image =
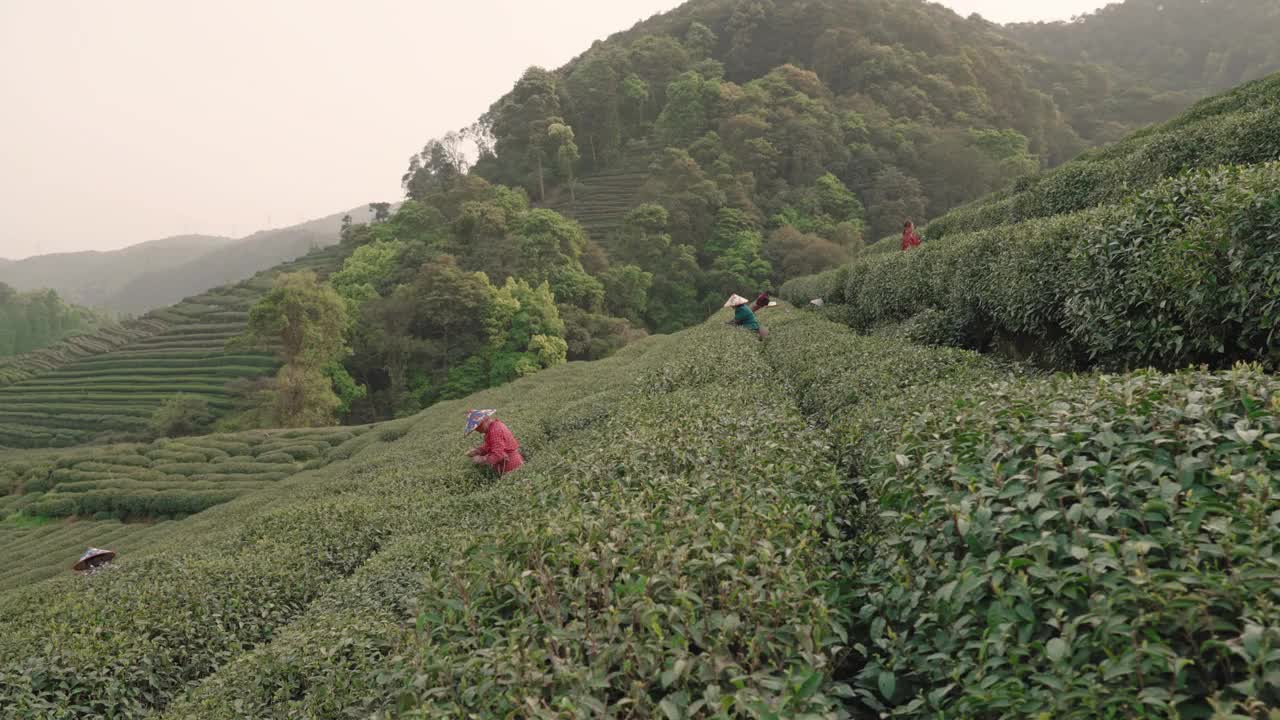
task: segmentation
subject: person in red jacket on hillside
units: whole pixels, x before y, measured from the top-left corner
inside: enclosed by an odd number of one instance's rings
[[[908,220],[905,224],[902,239],[902,249],[904,252],[917,247],[921,245],[921,237],[916,233],[914,225],[912,221]]]
[[[484,443],[467,453],[476,465],[486,464],[501,477],[517,470],[525,463],[517,440],[505,424],[494,418],[496,410],[472,410],[467,417],[466,435],[478,430],[484,435]]]
[[[757,298],[752,308],[753,312],[757,313],[770,306],[772,301],[771,296],[772,292],[769,290],[764,290]]]

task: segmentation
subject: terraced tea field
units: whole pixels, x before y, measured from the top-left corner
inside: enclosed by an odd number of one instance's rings
[[[648,164],[662,149],[657,143],[634,143],[627,151],[626,158],[615,167],[579,178],[575,187],[575,198],[571,200],[567,191],[561,190],[558,196],[548,201],[547,207],[579,222],[591,238],[607,249],[610,237],[621,225],[627,214],[642,202],[642,189],[649,176]]]
[[[123,553],[141,547],[141,540],[158,536],[156,528],[277,483],[304,471],[317,469],[351,455],[397,426],[390,424],[372,434],[373,426],[283,431],[262,431],[66,450],[0,450],[0,556],[6,559],[0,570],[0,588],[11,589],[63,572],[86,546],[108,547]]]
[[[334,245],[239,284],[206,292],[172,307],[152,312],[142,319],[92,335],[75,338],[44,351],[21,356],[0,367],[0,447],[25,448],[66,447],[103,440],[124,441],[143,438],[150,416],[164,401],[178,393],[205,399],[215,414],[229,411],[234,401],[227,384],[237,380],[273,374],[278,365],[272,356],[263,353],[226,351],[226,342],[243,332],[251,305],[269,288],[276,273],[310,269],[325,275],[340,267],[347,249]]]
[[[597,717],[618,706],[639,717],[1212,717],[1214,705],[1241,719],[1279,702],[1274,539],[1280,531],[1280,383],[1254,366],[1219,372],[1039,376],[966,351],[865,335],[782,305],[769,314],[770,342],[724,325],[725,312],[689,332],[640,340],[606,361],[567,364],[355,437],[306,462],[274,444],[309,441],[301,436],[263,438],[248,455],[220,437],[118,449],[159,469],[289,455],[303,470],[180,521],[120,526],[112,521],[5,530],[17,543],[1,550],[29,568],[0,599],[0,703],[20,718],[473,717]],[[460,420],[470,406],[497,407],[531,454],[525,469],[498,482],[467,464]],[[75,578],[65,566],[96,537],[128,552],[106,572]],[[86,450],[17,453],[89,473],[99,471]]]

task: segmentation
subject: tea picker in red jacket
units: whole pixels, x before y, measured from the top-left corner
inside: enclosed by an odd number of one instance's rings
[[[921,238],[917,233],[912,221],[907,220],[904,226],[904,230],[902,238],[902,249],[904,252],[921,246]]]
[[[762,310],[776,305],[777,303],[773,301],[771,296],[774,294],[771,290],[765,290],[758,295],[752,308],[753,312],[758,313]]]
[[[518,442],[506,425],[495,418],[496,410],[474,410],[469,413],[465,431],[467,435],[478,430],[484,437],[484,443],[467,453],[473,463],[479,465],[488,465],[500,476],[508,474],[520,468],[525,463]]]

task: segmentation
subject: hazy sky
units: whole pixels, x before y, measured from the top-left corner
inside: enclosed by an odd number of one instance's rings
[[[530,65],[559,66],[598,39],[680,4],[679,0],[71,0],[0,0],[0,257],[117,247],[176,234],[199,233],[239,236],[334,213],[372,200],[396,200],[406,159],[428,139],[473,122]],[[1102,6],[1103,0],[943,0],[962,14],[977,12],[992,20],[1061,19]]]

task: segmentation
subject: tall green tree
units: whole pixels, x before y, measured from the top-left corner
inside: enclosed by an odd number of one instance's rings
[[[530,171],[540,200],[546,199],[545,168],[547,161],[548,135],[551,126],[563,123],[557,76],[541,68],[531,67],[524,73],[512,92],[490,110],[492,129],[495,140],[495,151],[499,158],[510,158],[526,178]]]
[[[575,173],[574,169],[580,158],[580,151],[576,143],[573,129],[568,125],[561,123],[556,123],[549,126],[547,133],[547,141],[556,159],[558,173],[566,182],[569,189],[571,202],[576,202],[575,185]]]
[[[341,403],[334,390],[326,368],[349,352],[346,339],[349,322],[345,301],[333,288],[321,282],[314,272],[282,273],[276,277],[272,290],[252,307],[246,331],[233,342],[234,346],[272,348],[284,365],[277,375],[274,391],[274,423],[286,427],[320,426],[336,422],[335,413]]]
[[[573,101],[569,115],[575,127],[583,129],[592,170],[606,166],[616,158],[622,143],[623,136],[622,113],[622,82],[618,69],[626,59],[604,52],[589,52],[567,77],[565,86]]]

